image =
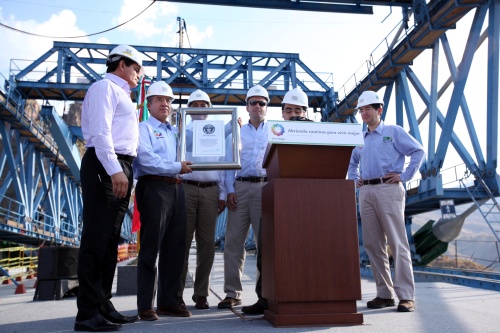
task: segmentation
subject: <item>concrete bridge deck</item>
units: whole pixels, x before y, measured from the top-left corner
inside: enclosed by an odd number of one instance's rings
[[[397,313],[395,307],[374,310],[366,308],[366,302],[376,296],[374,280],[366,278],[361,279],[363,299],[357,302],[358,311],[364,314],[364,325],[353,326],[275,328],[260,316],[245,316],[240,312],[241,306],[236,307],[233,311],[226,309],[217,309],[218,301],[225,297],[223,290],[223,254],[217,252],[211,279],[213,293],[209,296],[210,310],[196,310],[190,298],[193,292],[190,288],[186,289],[184,297],[188,308],[194,315],[189,318],[162,317],[156,322],[138,322],[123,326],[120,332],[227,332],[340,332],[344,333],[437,332],[469,333],[474,332],[498,332],[500,328],[500,317],[497,312],[500,307],[500,292],[491,291],[442,283],[417,282],[416,286],[417,294],[415,313]],[[26,280],[27,293],[14,295],[15,285],[0,285],[0,333],[29,333],[33,332],[46,333],[72,332],[77,309],[75,297],[54,301],[33,301],[35,280]],[[243,280],[244,285],[243,306],[252,304],[257,300],[254,292],[255,272],[255,256],[248,255]],[[116,296],[112,300],[118,310],[129,315],[136,313],[136,296]],[[194,267],[194,256],[191,256],[190,272]]]

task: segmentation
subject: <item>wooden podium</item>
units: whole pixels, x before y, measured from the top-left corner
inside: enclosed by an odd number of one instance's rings
[[[361,287],[359,261],[355,188],[354,182],[345,179],[353,146],[322,146],[279,144],[269,144],[263,165],[266,169],[269,181],[263,189],[262,203],[263,211],[261,227],[262,231],[262,296],[268,299],[270,309],[265,311],[264,318],[275,326],[295,326],[350,325],[363,323],[363,315],[357,312],[356,301],[361,299]]]

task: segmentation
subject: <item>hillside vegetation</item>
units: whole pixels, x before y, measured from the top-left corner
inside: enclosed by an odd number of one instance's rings
[[[489,269],[485,266],[477,263],[469,259],[458,258],[446,256],[440,256],[428,265],[431,267],[440,268],[454,268],[471,270],[484,271],[492,271]]]

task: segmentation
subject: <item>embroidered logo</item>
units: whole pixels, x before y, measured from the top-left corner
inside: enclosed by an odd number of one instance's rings
[[[160,131],[154,130],[153,129],[153,134],[158,138],[163,137],[163,135]]]
[[[383,142],[386,143],[392,143],[392,137],[383,137]]]

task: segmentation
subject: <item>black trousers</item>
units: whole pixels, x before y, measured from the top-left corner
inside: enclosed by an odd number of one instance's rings
[[[137,274],[137,302],[138,310],[153,309],[156,289],[158,285],[157,302],[158,307],[177,305],[177,295],[180,285],[180,280],[183,268],[186,243],[186,209],[184,191],[181,184],[175,184],[143,178],[136,183],[136,198],[141,220],[140,235],[140,249],[138,257]],[[158,257],[158,267],[155,265]]]
[[[128,192],[125,198],[117,198],[113,193],[111,179],[98,159],[94,149],[88,149],[83,157],[80,173],[81,177],[83,204],[83,226],[78,261],[78,269],[79,291],[77,299],[78,312],[76,320],[83,320],[88,319],[98,313],[100,308],[103,312],[108,312],[114,308],[110,301],[112,294],[112,287],[117,261],[117,253],[122,223],[128,206],[133,182],[132,165],[133,157],[119,158],[119,162],[125,174],[129,180]]]

